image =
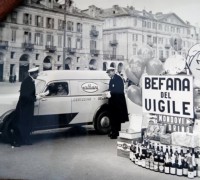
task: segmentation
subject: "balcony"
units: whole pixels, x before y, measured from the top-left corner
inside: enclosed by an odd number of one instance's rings
[[[99,31],[95,30],[91,30],[90,33],[90,35],[94,37],[98,37],[99,33]]]
[[[5,49],[5,51],[8,47],[8,41],[0,41],[0,49]]]
[[[116,40],[112,40],[111,42],[110,40],[110,45],[113,46],[117,46],[118,45],[118,41]]]
[[[52,53],[56,52],[57,49],[56,46],[50,45],[46,45],[45,47],[46,51],[50,51],[48,52]]]
[[[104,54],[103,57],[104,60],[108,60],[117,61],[123,61],[124,60],[124,56],[122,55],[116,55]]]
[[[170,49],[171,45],[170,47],[170,44],[165,44],[165,48],[168,49]]]
[[[92,50],[91,48],[90,53],[96,56],[100,55],[99,54],[99,50],[93,49]]]
[[[23,47],[25,51],[30,51],[34,50],[34,44],[28,43],[23,43],[22,46]]]
[[[75,54],[76,52],[76,48],[66,48],[66,51],[71,54]]]

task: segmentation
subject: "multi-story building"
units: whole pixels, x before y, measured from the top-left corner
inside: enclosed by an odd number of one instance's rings
[[[38,66],[40,70],[63,69],[102,69],[102,56],[103,52],[102,49],[103,45],[102,34],[102,29],[103,21],[99,18],[90,16],[73,7],[68,7],[66,14],[66,45],[64,48],[64,32],[65,28],[64,13],[64,5],[57,4],[55,0],[26,0],[24,4],[15,9],[4,21],[0,23],[0,81],[8,81],[11,75],[16,75],[17,80],[22,81],[30,67]],[[64,50],[65,54],[62,54]]]
[[[199,41],[197,30],[195,27],[184,21],[174,13],[162,14],[164,13],[160,12],[154,14],[145,10],[141,11],[136,10],[134,7],[126,7],[126,8],[115,5],[111,8],[105,9],[96,8],[93,4],[89,9],[83,11],[95,17],[100,17],[104,18],[103,33],[103,40],[104,60],[103,65],[104,69],[112,63],[112,65],[121,69],[124,63],[124,59],[129,59],[137,55],[137,50],[147,44],[153,48],[155,58],[159,59],[164,62],[166,58],[175,53],[170,43],[170,39],[174,36],[178,36],[182,41],[182,48],[179,53],[185,56],[189,48],[195,43]]]

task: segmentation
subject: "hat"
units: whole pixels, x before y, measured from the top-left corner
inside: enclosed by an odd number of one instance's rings
[[[39,68],[37,67],[35,67],[30,69],[29,68],[28,72],[31,73],[39,71]]]
[[[106,71],[108,73],[110,71],[114,71],[116,69],[113,67],[108,67]]]

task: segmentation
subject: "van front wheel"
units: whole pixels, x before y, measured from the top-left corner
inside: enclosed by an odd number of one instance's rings
[[[100,112],[97,116],[94,121],[94,127],[96,131],[100,134],[107,134],[109,133],[111,129],[110,122],[110,117],[108,112],[106,111],[102,111],[104,112]]]

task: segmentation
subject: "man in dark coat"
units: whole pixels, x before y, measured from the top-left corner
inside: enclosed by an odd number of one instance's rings
[[[13,145],[17,147],[23,144],[30,145],[32,144],[30,136],[33,118],[34,110],[34,102],[36,101],[35,86],[34,79],[36,79],[38,75],[38,67],[28,70],[29,74],[23,81],[21,85],[20,91],[20,95],[16,108],[15,112],[16,114],[16,119],[13,123],[14,134],[14,138]]]
[[[111,97],[110,97],[108,101],[111,114],[111,132],[109,135],[111,139],[116,139],[119,134],[119,132],[121,129],[121,123],[123,123],[129,120],[128,118],[128,114],[126,102],[124,92],[124,84],[123,80],[119,75],[115,74],[115,69],[112,67],[111,67],[107,69],[107,72],[109,76],[111,79],[109,83],[109,89]]]

